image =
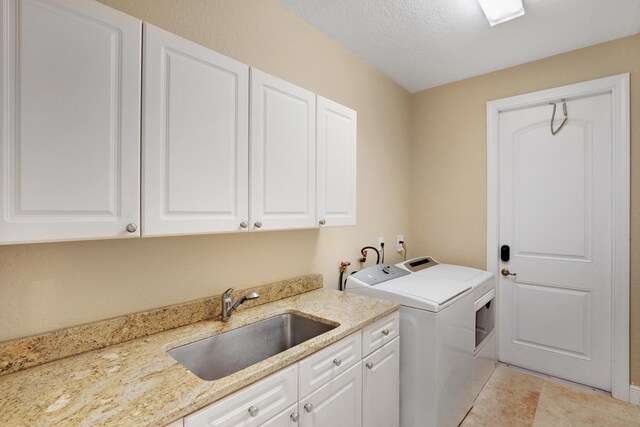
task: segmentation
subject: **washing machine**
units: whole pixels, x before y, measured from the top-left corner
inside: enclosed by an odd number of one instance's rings
[[[457,427],[474,403],[474,361],[476,334],[474,303],[474,291],[493,281],[493,275],[489,272],[461,266],[438,263],[430,257],[421,257],[395,265],[380,264],[366,268],[347,277],[346,291],[390,300],[400,304],[400,333],[402,337],[400,355],[400,424],[404,427],[422,426],[427,427]]]

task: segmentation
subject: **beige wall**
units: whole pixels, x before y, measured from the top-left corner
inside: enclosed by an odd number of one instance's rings
[[[384,235],[391,249],[396,234],[405,233],[410,255],[431,254],[441,260],[484,268],[486,253],[486,196],[485,103],[490,100],[620,73],[631,72],[632,140],[632,379],[640,385],[640,186],[640,149],[636,149],[640,136],[640,35],[564,54],[411,95],[335,43],[270,0],[102,0],[109,5],[358,110],[358,225],[354,227],[265,233],[0,246],[0,340],[17,337],[219,293],[228,286],[245,287],[308,273],[323,273],[326,287],[337,288],[337,265],[342,258],[355,263],[360,246],[374,243],[378,235]],[[388,260],[399,260],[394,251],[388,250]]]
[[[640,385],[640,187],[640,64],[640,34],[625,38],[510,68],[414,94],[412,100],[412,135],[411,160],[412,182],[425,184],[412,187],[411,214],[414,252],[432,254],[442,261],[464,264],[485,268],[486,262],[486,102],[492,100],[622,73],[631,73],[632,210],[631,215],[631,359],[632,381]]]
[[[348,106],[358,111],[358,226],[315,230],[143,239],[0,246],[0,340],[21,336],[220,293],[229,286],[242,288],[308,273],[323,273],[326,287],[337,288],[339,260],[346,259],[354,263],[362,245],[375,244],[378,234],[390,241],[400,232],[408,236],[408,174],[410,94],[272,0],[104,0],[107,4]],[[399,261],[397,255],[389,253],[388,260]]]

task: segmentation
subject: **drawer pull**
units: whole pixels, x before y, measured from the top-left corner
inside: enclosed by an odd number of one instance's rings
[[[369,369],[372,369],[374,365],[372,362],[367,362],[365,366]]]
[[[295,412],[294,412],[290,415],[290,419],[294,422],[298,422],[299,418],[299,413]]]
[[[384,336],[388,336],[390,332],[388,329],[384,329],[383,328],[382,333]]]
[[[309,403],[308,403],[304,405],[304,407],[305,411],[309,413],[312,412],[314,407],[313,404]]]
[[[342,362],[340,358],[337,358],[333,360],[333,364],[338,367],[340,366]]]
[[[248,411],[251,417],[255,417],[257,416],[259,412],[259,408],[255,406],[250,406],[252,407],[249,407]]]

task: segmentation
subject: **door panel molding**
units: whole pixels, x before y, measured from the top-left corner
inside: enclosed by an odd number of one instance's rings
[[[627,73],[512,97],[491,101],[486,105],[487,123],[487,270],[499,275],[499,113],[542,105],[563,98],[568,100],[610,93],[612,97],[613,191],[612,197],[613,209],[612,281],[612,349],[611,384],[613,397],[628,402],[630,397],[629,368],[629,278],[630,196],[630,127],[629,74]],[[500,298],[500,289],[498,289],[498,302]]]

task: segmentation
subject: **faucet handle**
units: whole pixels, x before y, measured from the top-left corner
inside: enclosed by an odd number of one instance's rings
[[[224,298],[225,297],[227,297],[231,295],[231,294],[234,290],[234,288],[232,287],[228,289],[223,293]]]

